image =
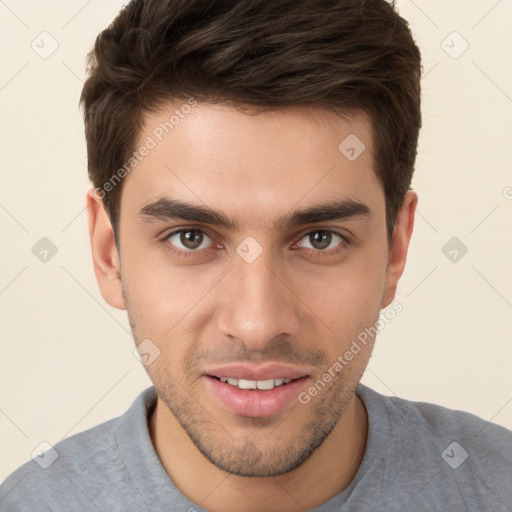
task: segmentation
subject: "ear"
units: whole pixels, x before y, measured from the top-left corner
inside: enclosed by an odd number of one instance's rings
[[[412,235],[414,224],[414,219],[418,198],[417,194],[410,189],[406,194],[403,204],[397,216],[390,246],[386,274],[384,291],[382,299],[381,308],[387,307],[394,299],[398,282],[403,272],[405,266],[409,244]]]
[[[90,189],[86,197],[87,203],[89,234],[95,274],[102,295],[106,302],[113,307],[120,309],[125,309],[121,278],[120,263],[120,258],[116,246],[112,226],[108,215],[104,206],[103,200],[95,194],[95,189]]]

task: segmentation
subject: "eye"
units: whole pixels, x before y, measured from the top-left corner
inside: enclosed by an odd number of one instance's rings
[[[180,250],[186,252],[196,251],[208,248],[212,241],[212,240],[204,231],[196,229],[182,229],[169,234],[165,239]]]
[[[343,235],[335,231],[329,230],[315,230],[317,231],[312,231],[306,234],[297,245],[297,246],[318,251],[327,252],[326,249],[333,248],[337,249],[344,245],[347,240]],[[306,245],[303,244],[302,240],[306,240]],[[334,242],[338,242],[336,245],[330,245]]]

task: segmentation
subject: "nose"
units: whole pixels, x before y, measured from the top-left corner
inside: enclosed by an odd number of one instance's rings
[[[274,339],[284,336],[293,338],[297,335],[299,327],[300,300],[294,292],[292,284],[284,271],[280,271],[276,265],[272,264],[271,257],[265,257],[265,252],[255,261],[249,263],[238,257],[233,269],[226,277],[223,286],[219,291],[223,296],[217,317],[218,321],[218,327],[222,335],[237,339],[244,343],[246,347],[255,350],[265,349]]]

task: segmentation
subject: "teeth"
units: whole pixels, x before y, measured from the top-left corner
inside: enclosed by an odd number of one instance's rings
[[[239,387],[241,389],[250,389],[269,390],[281,385],[289,383],[293,379],[284,379],[280,378],[276,379],[260,380],[257,381],[253,380],[240,379],[225,377],[220,377],[221,382],[227,383],[233,386]]]
[[[256,382],[256,385],[257,389],[264,390],[272,389],[276,386],[276,381],[273,379],[270,379],[266,380],[261,380]]]
[[[246,380],[244,379],[239,379],[238,382],[238,387],[242,389],[256,389],[257,387],[257,381]]]

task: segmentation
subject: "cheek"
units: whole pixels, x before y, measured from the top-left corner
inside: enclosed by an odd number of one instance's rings
[[[367,273],[363,279],[358,278],[354,273],[337,279],[333,279],[329,286],[328,290],[318,294],[317,301],[312,310],[318,313],[314,319],[319,338],[323,338],[323,345],[331,372],[343,378],[332,379],[332,389],[337,389],[343,383],[359,381],[369,359],[373,346],[374,341],[372,330],[379,318],[380,306],[380,290],[382,286],[376,276],[371,279]],[[323,376],[329,378],[329,374]]]
[[[301,297],[321,319],[335,332],[355,334],[366,327],[378,317],[385,280],[386,258],[382,251],[369,249],[354,254],[345,264],[335,268],[330,268],[308,275],[304,274],[301,287]]]
[[[221,274],[222,269],[211,269],[207,272],[199,267],[176,266],[166,262],[163,255],[155,259],[154,255],[140,249],[125,252],[129,255],[122,263],[122,274],[123,284],[128,300],[129,309],[136,322],[138,335],[149,336],[148,332],[159,339],[169,335],[185,323],[181,322],[187,315],[191,316],[213,287]]]
[[[346,281],[332,284],[329,293],[322,293],[315,305],[310,308],[317,313],[317,328],[323,331],[331,341],[329,352],[336,355],[343,353],[357,337],[369,327],[375,324],[379,316],[380,306],[380,299],[374,287],[363,288],[360,283],[353,283]]]

